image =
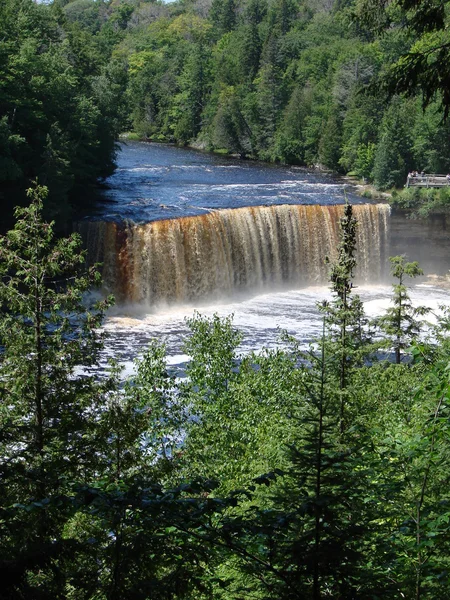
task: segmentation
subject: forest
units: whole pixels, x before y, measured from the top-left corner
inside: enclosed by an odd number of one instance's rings
[[[282,333],[285,348],[241,355],[241,335],[230,319],[191,317],[183,350],[189,358],[185,379],[176,378],[157,339],[136,362],[134,375],[124,380],[120,365],[112,361],[105,377],[96,372],[104,343],[103,318],[115,299],[89,293],[101,284],[97,266],[88,266],[80,235],[61,232],[102,180],[113,171],[118,134],[128,130],[142,138],[190,145],[251,158],[326,167],[373,181],[381,190],[400,185],[411,168],[443,173],[450,169],[448,122],[450,72],[447,3],[431,1],[182,0],[169,4],[131,0],[54,0],[43,4],[25,0],[0,0],[0,192],[4,210],[0,251],[0,598],[8,600],[289,600],[450,599],[450,429],[449,308],[434,313],[412,304],[408,287],[421,273],[420,265],[401,256],[391,257],[392,295],[390,307],[377,319],[369,320],[353,285],[357,223],[349,203],[341,220],[337,260],[328,261],[332,299],[319,304],[323,332],[305,352],[296,339]]]
[[[449,484],[450,456],[449,308],[432,315],[424,308],[412,305],[407,286],[422,270],[401,256],[391,258],[392,302],[385,314],[370,322],[352,283],[357,223],[349,203],[343,213],[338,257],[330,266],[331,301],[321,303],[322,333],[305,352],[295,339],[284,334],[285,348],[241,355],[237,350],[242,337],[231,320],[193,315],[183,349],[189,359],[185,378],[176,377],[166,359],[165,346],[155,339],[136,362],[134,375],[124,380],[118,364],[111,362],[106,376],[96,373],[103,342],[101,321],[113,298],[96,301],[85,293],[100,282],[95,266],[87,269],[79,235],[59,239],[42,216],[47,189],[39,186],[28,190],[29,207],[16,209],[16,225],[0,240],[1,356],[0,552],[1,598],[138,599],[320,599],[449,598],[450,514]]]
[[[141,139],[188,144],[198,148],[252,158],[326,168],[374,183],[379,190],[402,187],[410,170],[444,174],[450,171],[449,125],[446,118],[450,102],[445,2],[352,0],[180,0],[167,4],[153,0],[57,0],[35,3],[31,0],[3,0],[0,5],[1,40],[0,45],[0,195],[5,205],[25,204],[25,191],[35,179],[50,189],[45,213],[63,226],[86,201],[98,182],[113,172],[118,134],[127,131]],[[417,189],[401,202],[407,209],[432,199],[436,208],[448,205],[448,194],[421,197]]]

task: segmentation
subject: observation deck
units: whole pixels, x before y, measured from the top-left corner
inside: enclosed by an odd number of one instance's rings
[[[411,187],[434,188],[446,187],[450,186],[450,175],[432,174],[420,174],[418,175],[408,175],[405,187],[407,188]]]

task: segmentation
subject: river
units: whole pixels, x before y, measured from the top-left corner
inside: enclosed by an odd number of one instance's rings
[[[353,204],[359,221],[359,283],[356,291],[363,299],[368,317],[378,316],[390,303],[391,289],[386,278],[387,256],[391,250],[418,254],[432,268],[436,248],[430,253],[430,231],[421,235],[418,226],[413,231],[403,219],[392,219],[386,206],[364,204],[364,200],[344,189],[344,184],[328,175],[314,173],[298,167],[277,166],[237,160],[166,145],[131,142],[121,146],[117,171],[108,181],[102,201],[80,227],[87,241],[92,260],[103,260],[106,284],[117,296],[118,302],[108,315],[104,328],[109,334],[103,361],[113,356],[125,365],[125,375],[132,371],[132,363],[153,337],[166,344],[169,364],[182,368],[187,357],[183,354],[183,340],[187,333],[185,319],[197,311],[204,315],[234,315],[234,324],[243,332],[242,353],[280,345],[279,334],[284,329],[306,347],[321,330],[316,303],[331,296],[326,282],[325,255],[332,255],[337,242],[339,217],[345,197]],[[450,301],[448,290],[422,282],[412,288],[411,293],[415,303],[429,306],[434,311]],[[445,246],[445,236],[439,235],[440,269],[446,268],[448,252]],[[396,232],[394,245],[391,240],[393,227]],[[401,235],[406,239],[403,251]]]
[[[130,219],[137,223],[181,217],[200,215],[215,209],[281,204],[341,204],[344,200],[344,186],[330,175],[312,173],[301,167],[293,166],[288,167],[235,159],[165,144],[129,142],[121,144],[115,174],[106,181],[108,188],[104,195],[105,202],[99,204],[96,213],[99,218],[112,221]],[[363,199],[350,194],[351,202],[361,203]]]

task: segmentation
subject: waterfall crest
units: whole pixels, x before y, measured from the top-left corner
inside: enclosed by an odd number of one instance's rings
[[[114,293],[120,302],[144,303],[151,305],[220,299],[241,292],[259,292],[290,287],[326,284],[328,277],[328,267],[325,263],[325,257],[335,258],[339,237],[339,220],[343,214],[343,205],[280,205],[267,207],[252,207],[222,210],[199,216],[157,221],[141,224],[87,221],[79,227],[87,245],[90,262],[102,262],[105,285]],[[388,233],[389,206],[383,205],[354,205],[354,215],[358,221],[357,259],[358,267],[355,276],[358,281],[375,282],[380,280],[385,262]]]

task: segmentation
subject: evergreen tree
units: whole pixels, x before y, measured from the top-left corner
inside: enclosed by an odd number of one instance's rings
[[[291,96],[283,115],[283,119],[277,131],[275,149],[275,158],[283,162],[303,164],[305,160],[305,134],[306,116],[311,112],[310,97],[309,90],[296,86]]]
[[[381,189],[386,189],[395,186],[399,187],[404,184],[408,171],[415,167],[412,163],[412,146],[411,135],[414,116],[414,112],[411,108],[411,103],[405,103],[402,99],[397,97],[391,103],[382,120],[380,133],[380,137],[375,156],[373,175],[375,184]]]
[[[255,479],[255,483],[273,488],[272,493],[258,492],[259,502],[253,501],[249,508],[229,516],[218,531],[237,559],[239,568],[244,574],[241,590],[249,596],[254,595],[275,600],[297,600],[304,599],[370,597],[379,592],[380,580],[367,563],[364,544],[371,538],[375,515],[364,503],[364,499],[372,498],[373,491],[368,483],[371,466],[367,461],[364,436],[359,430],[357,443],[346,445],[341,442],[339,409],[340,393],[336,386],[333,354],[327,355],[326,331],[327,325],[324,317],[323,334],[318,347],[301,355],[309,366],[300,366],[299,392],[292,396],[291,417],[296,427],[294,440],[285,451],[283,471],[275,470]]]
[[[214,147],[219,148],[225,148],[244,157],[252,152],[254,144],[253,135],[242,111],[239,99],[234,88],[230,87],[222,89],[219,99],[218,108],[212,126],[212,132],[211,137]]]
[[[343,123],[342,140],[342,150],[339,162],[347,171],[356,172],[358,176],[371,181],[374,164],[379,123],[383,110],[378,99],[368,94],[356,93],[350,98]]]
[[[387,337],[386,344],[395,351],[395,363],[400,364],[402,353],[411,345],[412,341],[416,339],[421,329],[421,324],[416,317],[426,314],[427,310],[423,307],[414,307],[411,301],[405,282],[406,277],[414,278],[424,274],[417,262],[413,262],[409,263],[405,261],[405,256],[390,257],[391,267],[391,274],[397,281],[393,286],[394,295],[392,300],[393,306],[388,309],[385,315],[378,320],[378,324],[381,330]]]
[[[279,38],[273,33],[266,43],[261,60],[261,65],[257,77],[254,82],[256,87],[256,98],[257,102],[259,133],[258,138],[259,151],[261,156],[268,158],[274,141],[278,119],[283,101],[284,91],[282,80],[282,72],[278,64],[278,50]]]
[[[174,135],[176,140],[185,143],[195,138],[202,126],[202,113],[205,106],[208,89],[208,61],[206,49],[201,41],[193,46],[192,50],[188,57],[183,71],[180,77],[180,84],[181,92],[175,99],[180,109],[180,118],[174,129]]]
[[[172,379],[166,375],[161,348],[150,348],[133,382],[121,390],[117,370],[104,380],[89,372],[97,363],[102,340],[98,330],[108,299],[88,309],[85,293],[100,280],[95,268],[86,270],[78,235],[55,241],[52,225],[43,221],[42,212],[46,189],[38,186],[29,192],[30,206],[16,211],[17,224],[0,242],[1,298],[0,338],[1,342],[0,370],[2,402],[0,408],[0,533],[2,540],[0,555],[1,596],[10,600],[29,598],[94,598],[186,598],[206,591],[205,571],[209,559],[208,526],[223,509],[236,504],[236,496],[221,500],[208,497],[217,485],[213,481],[195,480],[168,489],[161,482],[170,480],[174,456],[165,437],[181,424],[172,400],[177,401]],[[210,385],[219,391],[228,370],[213,358]],[[172,440],[172,450],[179,441]],[[174,416],[169,423],[167,412]]]
[[[245,78],[252,82],[255,77],[259,68],[262,49],[262,42],[260,30],[260,25],[264,18],[267,12],[267,2],[264,0],[250,0],[245,8],[244,18],[246,26],[243,30],[243,38],[241,54],[241,59]]]
[[[271,4],[268,16],[271,29],[272,28],[276,27],[278,34],[285,35],[288,31],[295,18],[298,7],[298,4],[296,0],[276,0]]]
[[[339,161],[341,154],[341,139],[342,135],[341,128],[341,124],[337,112],[336,107],[332,107],[332,112],[328,118],[320,139],[319,150],[319,161],[326,167],[336,171],[339,170]]]
[[[74,369],[84,370],[96,364],[101,343],[97,329],[109,300],[96,305],[90,310],[84,303],[84,293],[100,281],[94,268],[87,270],[84,265],[85,255],[80,249],[81,241],[77,235],[55,242],[52,224],[45,223],[42,218],[43,201],[47,193],[47,189],[37,186],[28,192],[31,202],[30,207],[16,210],[17,224],[0,242],[0,266],[2,277],[0,288],[1,307],[0,334],[2,349],[0,369],[2,383],[1,504],[8,517],[1,520],[2,534],[1,564],[4,572],[3,585],[21,597],[17,590],[22,589],[29,598],[34,595],[33,589],[40,589],[40,594],[59,598],[59,578],[61,563],[70,551],[71,543],[63,541],[62,530],[72,511],[71,506],[64,499],[74,481],[82,480],[95,462],[96,447],[92,437],[92,414],[101,401],[100,386],[94,377],[85,375],[74,376]]]
[[[343,434],[348,425],[345,413],[350,383],[350,374],[355,367],[363,364],[365,354],[368,350],[368,335],[364,329],[365,323],[363,305],[358,295],[352,295],[353,284],[352,280],[356,262],[355,254],[356,248],[356,235],[357,221],[353,216],[352,205],[346,204],[344,210],[344,216],[340,219],[341,238],[338,248],[338,259],[332,263],[330,273],[331,289],[334,295],[333,302],[318,306],[324,313],[328,324],[330,337],[326,342],[331,344],[330,351],[337,363],[335,367],[341,396],[340,411],[340,429]]]
[[[247,28],[243,30],[243,37],[241,54],[242,68],[245,79],[251,82],[254,80],[259,68],[262,49],[262,44],[258,27],[258,25],[252,22]]]
[[[236,7],[235,0],[212,0],[210,15],[212,21],[219,37],[233,30],[236,24]]]

